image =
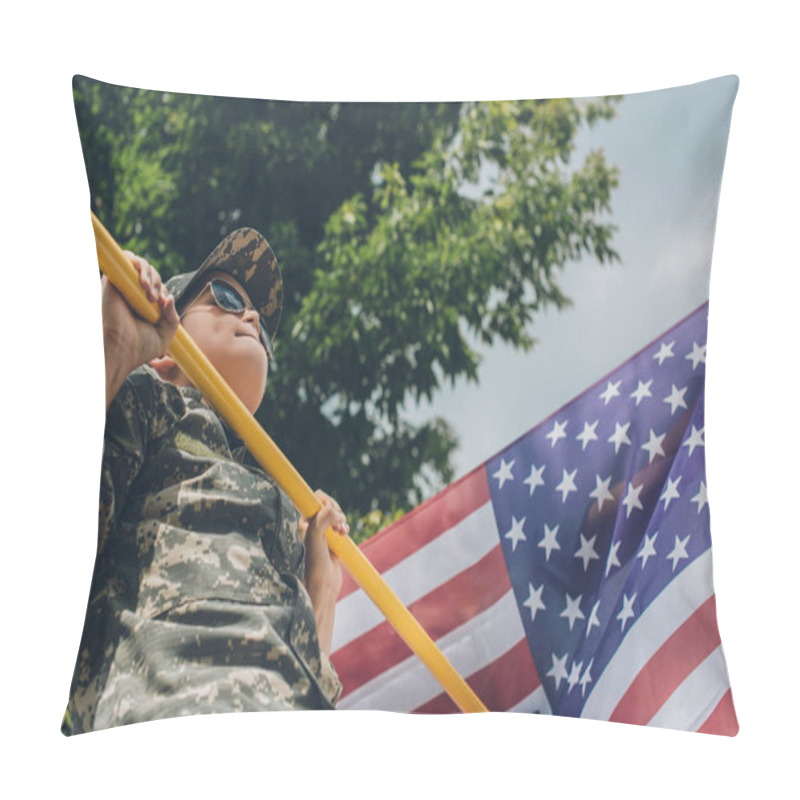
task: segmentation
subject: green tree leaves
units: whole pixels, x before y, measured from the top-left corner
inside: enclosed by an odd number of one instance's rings
[[[286,289],[285,309],[276,349],[278,362],[257,417],[311,485],[333,493],[355,521],[378,508],[392,518],[453,478],[450,458],[457,441],[444,419],[413,427],[402,417],[405,402],[430,397],[446,382],[477,379],[479,358],[474,342],[531,348],[530,322],[543,307],[568,305],[557,278],[566,263],[591,254],[603,262],[615,260],[609,214],[618,172],[596,151],[577,167],[571,163],[578,128],[614,115],[614,98],[451,104],[318,104],[257,101],[145,92],[75,78],[75,99],[94,209],[122,245],[146,256],[166,275],[195,268],[225,233],[246,224],[264,232],[280,258]]]

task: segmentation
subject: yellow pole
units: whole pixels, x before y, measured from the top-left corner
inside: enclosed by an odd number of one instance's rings
[[[322,507],[315,494],[229,386],[180,324],[168,348],[168,352],[187,376],[243,440],[254,457],[282,488],[305,517],[310,518]],[[359,549],[348,536],[338,534],[330,528],[326,532],[326,539],[329,547],[406,643],[433,674],[456,704],[463,712],[482,712],[488,710],[464,680],[456,671],[417,621],[403,605]],[[99,265],[102,271],[142,318],[155,324],[161,318],[157,303],[149,301],[140,285],[138,273],[112,237],[92,211],[91,217],[95,235]]]

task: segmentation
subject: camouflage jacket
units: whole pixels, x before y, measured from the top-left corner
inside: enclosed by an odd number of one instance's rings
[[[298,515],[288,498],[257,465],[235,434],[193,387],[175,388],[146,365],[131,373],[107,411],[101,476],[98,547],[85,624],[69,699],[67,733],[76,733],[140,721],[193,714],[234,711],[332,708],[342,689],[334,670],[319,646],[311,601],[303,584],[305,549],[298,532]]]

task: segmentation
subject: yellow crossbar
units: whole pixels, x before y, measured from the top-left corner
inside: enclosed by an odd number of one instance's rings
[[[229,386],[182,326],[179,326],[168,348],[169,354],[192,382],[243,440],[253,456],[287,494],[301,514],[310,519],[323,507],[315,494]],[[431,638],[391,590],[380,575],[348,536],[339,534],[330,528],[325,532],[328,546],[405,642],[431,672],[459,708],[465,712],[483,712],[488,710],[437,647]],[[158,303],[149,301],[140,285],[137,271],[93,212],[92,219],[100,268],[140,317],[154,324],[160,319]]]

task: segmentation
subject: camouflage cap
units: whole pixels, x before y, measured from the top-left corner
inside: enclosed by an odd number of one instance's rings
[[[274,340],[281,316],[283,305],[283,295],[282,278],[276,257],[268,242],[262,235],[252,228],[242,228],[233,232],[220,242],[197,270],[171,277],[165,284],[167,289],[175,298],[176,308],[179,314],[197,289],[203,286],[205,276],[209,271],[218,270],[231,274],[246,290],[252,302],[260,313],[270,339]]]

